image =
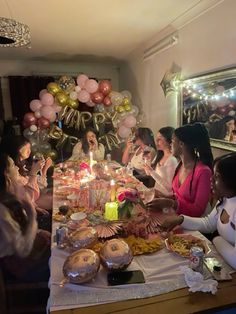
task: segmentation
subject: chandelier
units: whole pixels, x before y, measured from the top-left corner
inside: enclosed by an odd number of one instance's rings
[[[17,20],[1,17],[0,18],[0,47],[19,47],[27,45],[31,44],[30,43],[30,31],[28,26],[19,22],[15,21]]]

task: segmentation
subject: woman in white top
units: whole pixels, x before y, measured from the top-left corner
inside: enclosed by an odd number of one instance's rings
[[[236,180],[235,182],[236,174],[236,153],[231,153],[216,159],[214,163],[214,173],[212,181],[212,190],[215,197],[219,200],[215,207],[207,217],[201,218],[195,218],[183,215],[168,218],[163,222],[162,227],[166,230],[171,230],[177,225],[181,225],[183,228],[191,230],[197,230],[204,233],[212,233],[217,230],[219,235],[214,238],[213,242],[217,250],[228,264],[236,270]]]
[[[122,158],[122,164],[126,164],[130,163],[130,165],[138,174],[145,175],[144,164],[145,166],[145,159],[151,160],[151,164],[155,159],[156,155],[156,147],[153,134],[151,130],[148,128],[138,128],[135,133],[135,138],[132,140],[130,137],[128,140],[125,147]],[[137,148],[133,151],[134,146]]]
[[[155,187],[154,185],[156,197],[161,196],[172,196],[172,181],[178,162],[176,158],[172,155],[171,151],[171,147],[172,137],[174,130],[174,128],[168,126],[160,129],[157,134],[156,141],[157,148],[158,150],[156,160],[156,166],[155,170],[147,163],[145,166],[145,170],[147,174],[152,176],[155,181]]]
[[[73,150],[72,155],[69,159],[71,161],[76,161],[81,160],[87,158],[89,158],[89,153],[92,152],[93,154],[93,159],[97,161],[104,160],[105,153],[105,149],[103,144],[102,143],[98,143],[96,134],[94,130],[90,128],[85,131],[84,137],[83,135],[82,141],[80,141],[74,146]]]

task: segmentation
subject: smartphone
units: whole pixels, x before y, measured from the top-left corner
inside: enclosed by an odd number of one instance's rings
[[[119,271],[108,273],[107,277],[108,285],[113,286],[117,285],[132,284],[141,283],[145,283],[145,279],[142,271],[138,270],[133,270],[135,271]]]
[[[220,262],[217,258],[213,257],[207,257],[204,259],[204,263],[213,276],[217,281],[223,281],[232,280],[232,277],[226,269],[222,267],[221,263]]]

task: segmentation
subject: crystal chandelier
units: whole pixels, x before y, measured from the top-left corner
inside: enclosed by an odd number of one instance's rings
[[[30,31],[28,26],[19,22],[15,21],[17,20],[1,17],[0,18],[0,47],[19,47],[27,45],[31,44],[30,43]]]

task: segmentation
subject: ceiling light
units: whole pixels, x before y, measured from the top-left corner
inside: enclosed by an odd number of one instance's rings
[[[28,26],[19,22],[15,21],[17,20],[1,17],[0,18],[0,47],[19,47],[27,45],[31,44],[30,43],[30,31]]]

